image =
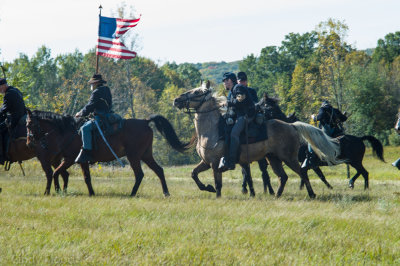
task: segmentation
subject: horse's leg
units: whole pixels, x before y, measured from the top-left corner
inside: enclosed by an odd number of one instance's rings
[[[52,177],[54,181],[55,190],[58,194],[59,193],[61,189],[60,188],[59,180],[58,176],[54,177],[54,173],[53,172],[53,177]],[[56,159],[52,164],[55,170],[57,168],[61,161],[58,159]]]
[[[241,164],[242,170],[242,172],[244,176],[245,182],[249,185],[250,195],[252,197],[256,196],[255,195],[254,186],[253,188],[253,183],[251,175],[251,172],[249,164]]]
[[[94,196],[95,194],[92,186],[90,173],[89,164],[87,163],[81,163],[80,165],[83,173],[85,182],[87,186],[89,192],[89,196]]]
[[[273,156],[269,156],[268,159],[271,166],[275,174],[278,176],[279,180],[279,185],[277,193],[276,192],[276,197],[280,197],[282,194],[286,183],[288,179],[288,177],[284,170],[282,165],[282,161],[277,158]]]
[[[170,196],[165,178],[164,172],[162,167],[157,164],[152,155],[151,150],[149,154],[147,152],[145,155],[142,159],[149,167],[149,168],[153,170],[159,178],[161,183],[163,192],[166,197]]]
[[[333,188],[330,184],[326,179],[323,173],[319,167],[315,167],[314,169],[313,167],[313,170],[318,176],[321,180],[329,189],[333,189]]]
[[[203,160],[192,170],[192,171],[191,175],[193,180],[194,180],[198,187],[201,191],[206,191],[215,193],[216,192],[215,188],[211,185],[209,184],[206,186],[202,183],[198,177],[198,175],[199,173],[207,170],[210,169],[210,165],[205,163]]]
[[[48,195],[50,194],[51,186],[53,178],[53,172],[51,166],[51,165],[48,160],[40,159],[39,160],[41,163],[42,168],[44,171],[46,175],[47,182],[46,187],[44,194],[44,195]]]
[[[270,178],[270,177],[267,170],[268,164],[265,158],[262,159],[258,161],[259,168],[262,173],[263,184],[264,188],[264,193],[267,193],[267,187],[270,195],[274,195],[275,193],[271,185]]]
[[[59,174],[61,174],[62,177],[64,182],[63,189],[64,192],[67,192],[68,183],[69,179],[69,173],[65,170],[67,169],[72,165],[74,164],[74,158],[65,158],[62,162],[54,171],[53,175],[53,179],[58,179]]]
[[[243,168],[241,169],[242,175],[242,194],[246,194],[248,193],[247,186],[247,174],[245,169]]]
[[[135,176],[135,183],[132,189],[131,195],[132,197],[136,196],[138,190],[144,176],[144,174],[139,159],[132,155],[128,155],[127,157],[134,172]]]
[[[285,164],[300,176],[301,179],[304,183],[306,187],[310,198],[315,198],[316,196],[316,195],[313,190],[308,177],[307,170],[301,168],[297,159],[297,158],[293,160],[289,160],[285,161]]]
[[[216,192],[216,196],[217,198],[221,197],[222,183],[222,174],[218,169],[218,164],[212,166],[213,170],[215,184]]]
[[[369,174],[363,166],[362,163],[359,163],[355,164],[351,164],[351,166],[355,168],[357,171],[356,175],[351,178],[349,182],[349,186],[350,188],[354,188],[354,184],[357,178],[361,175],[363,176],[364,180],[364,188],[365,190],[369,188]]]

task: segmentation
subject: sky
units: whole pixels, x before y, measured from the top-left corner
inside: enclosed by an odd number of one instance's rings
[[[346,41],[358,49],[375,48],[377,41],[389,33],[399,31],[400,27],[399,13],[400,9],[400,0],[203,0],[199,1],[185,0],[136,0],[134,1],[124,1],[127,8],[134,7],[136,16],[142,15],[138,26],[132,29],[130,34],[137,35],[137,43],[136,52],[161,64],[168,61],[179,63],[198,63],[216,61],[230,62],[242,59],[251,54],[258,55],[263,47],[274,45],[279,46],[286,35],[292,32],[301,34],[315,29],[318,24],[331,18],[345,22],[349,28]],[[22,53],[31,57],[43,45],[50,49],[53,57],[62,54],[72,53],[77,49],[84,54],[95,47],[97,39],[99,5],[103,5],[102,16],[116,16],[116,11],[123,1],[111,0],[70,0],[66,1],[56,0],[0,0],[0,62],[12,61]]]

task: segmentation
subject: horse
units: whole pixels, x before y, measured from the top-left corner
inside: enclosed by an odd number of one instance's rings
[[[159,177],[164,195],[169,197],[169,193],[164,174],[163,168],[154,160],[152,151],[153,137],[153,131],[148,124],[153,121],[157,129],[164,137],[174,150],[182,152],[188,149],[185,144],[180,141],[168,120],[160,115],[152,115],[149,119],[145,120],[137,119],[125,119],[122,127],[118,132],[107,137],[108,141],[118,158],[126,156],[135,175],[135,183],[130,194],[132,197],[136,195],[144,175],[141,165],[141,161],[147,164],[156,174]],[[64,159],[54,172],[53,177],[56,180],[61,172],[67,169],[74,163],[82,145],[82,141],[78,131],[77,123],[72,116],[64,116],[48,112],[34,111],[28,113],[27,126],[28,132],[27,145],[36,145],[40,142],[47,143],[48,149],[61,154]],[[95,139],[97,148],[93,153],[93,162],[108,162],[116,159],[102,139],[98,137]],[[89,162],[80,164],[89,193],[89,197],[95,195],[91,181]]]
[[[366,191],[369,187],[369,173],[364,167],[362,163],[364,157],[365,151],[365,146],[363,141],[367,140],[370,144],[372,148],[373,155],[383,162],[385,162],[383,154],[384,154],[383,146],[379,140],[372,136],[367,135],[360,137],[345,134],[336,138],[341,146],[341,151],[338,157],[351,166],[356,170],[356,174],[349,180],[349,186],[352,190],[354,188],[354,184],[357,178],[362,175],[364,179],[364,188]],[[316,158],[315,164],[318,166],[326,166],[327,164],[318,158]],[[305,184],[301,184],[302,187]]]
[[[339,163],[335,157],[339,152],[340,148],[336,140],[324,137],[324,133],[319,129],[307,124],[300,122],[289,124],[282,121],[273,119],[266,122],[266,129],[268,133],[268,139],[266,140],[247,145],[241,145],[241,151],[239,161],[240,166],[247,165],[253,161],[257,161],[266,157],[274,172],[279,178],[280,182],[279,187],[276,193],[276,198],[282,195],[288,177],[283,168],[282,163],[283,162],[303,179],[310,198],[315,198],[315,194],[308,179],[307,172],[302,170],[298,161],[298,153],[301,137],[307,139],[315,149],[318,156],[329,162],[329,164]],[[226,98],[213,96],[213,90],[208,82],[199,87],[192,89],[182,94],[174,99],[174,105],[179,109],[184,109],[195,114],[194,121],[198,142],[197,140],[196,150],[202,161],[192,170],[192,177],[200,190],[204,190],[210,192],[216,192],[216,197],[221,197],[222,181],[222,173],[218,170],[218,166],[220,159],[224,154],[224,141],[219,139],[218,126],[221,116],[220,108],[226,104]],[[215,188],[210,184],[206,186],[199,180],[198,174],[212,167],[215,184]],[[251,183],[251,174],[249,171],[249,180]]]
[[[26,145],[27,139],[27,131],[26,124],[21,124],[19,123],[15,129],[15,134],[16,138],[12,138],[10,141],[8,150],[7,155],[7,160],[5,169],[7,170],[12,163],[17,162],[21,165],[21,162],[27,160],[37,157],[41,163],[42,168],[46,174],[47,180],[51,182],[53,172],[52,167],[56,168],[61,162],[61,157],[51,153],[42,146],[39,146],[35,148]],[[66,191],[68,184],[69,173],[66,171],[62,171],[61,173],[64,183],[63,190]],[[58,193],[61,191],[59,181],[55,185],[55,189]],[[44,194],[49,194],[50,190],[50,186],[49,188]]]
[[[286,117],[279,108],[278,103],[278,99],[268,97],[265,93],[265,95],[257,105],[263,115],[265,120],[278,119],[287,123],[293,123],[299,121],[294,113],[293,113]],[[264,192],[265,194],[268,188],[269,194],[273,195],[274,191],[271,185],[270,181],[270,177],[267,170],[268,164],[265,159],[260,159],[262,160],[258,161],[259,168],[262,174]],[[326,179],[324,175],[318,165],[312,168],[313,170],[321,180],[329,189],[334,189]],[[307,143],[303,141],[299,149],[298,158],[299,162],[301,163],[305,160],[306,156],[307,148]],[[243,182],[242,183],[242,193],[247,195],[247,182],[248,178],[246,169],[242,169]],[[304,186],[304,183],[302,181],[300,187],[301,190]]]

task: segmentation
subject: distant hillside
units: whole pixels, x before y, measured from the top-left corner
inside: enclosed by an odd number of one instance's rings
[[[224,72],[233,72],[237,73],[239,70],[239,62],[241,61],[236,61],[228,63],[223,61],[221,62],[216,62],[198,63],[193,65],[201,72],[202,76],[203,79],[207,79],[211,81],[217,83],[215,84],[221,83],[221,78]]]

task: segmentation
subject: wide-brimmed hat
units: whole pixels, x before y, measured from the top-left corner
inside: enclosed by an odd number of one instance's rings
[[[100,83],[104,84],[107,83],[105,80],[103,80],[101,75],[99,74],[94,74],[90,80],[88,82],[89,84]]]

